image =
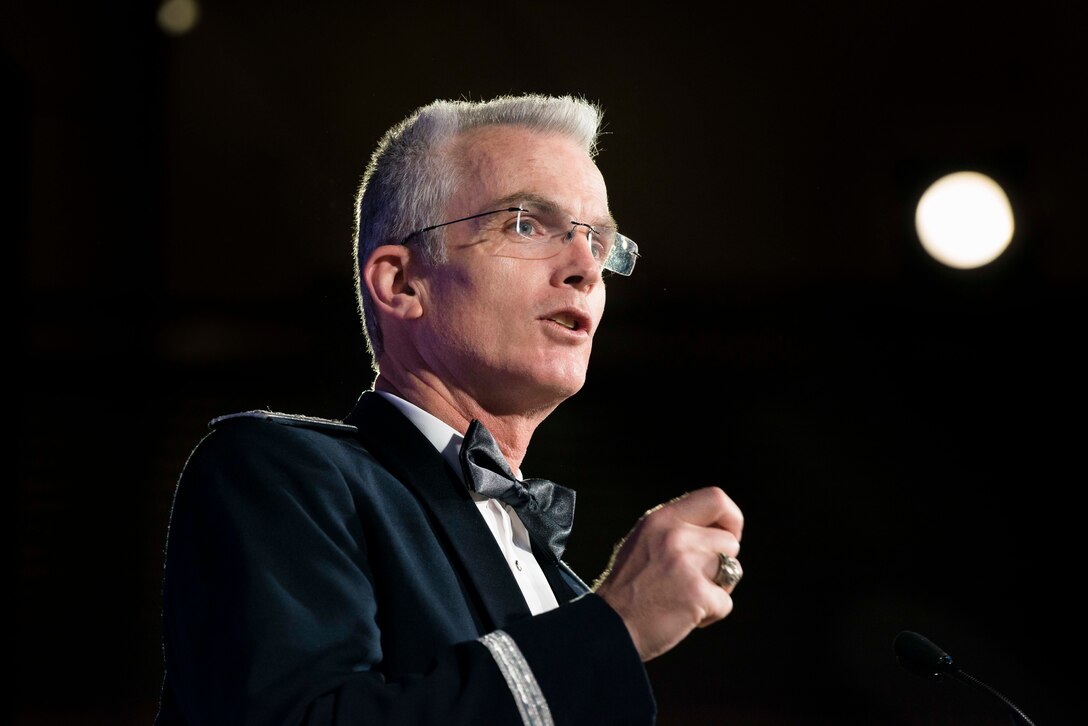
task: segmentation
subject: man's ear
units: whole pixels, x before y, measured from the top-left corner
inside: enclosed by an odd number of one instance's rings
[[[409,265],[411,254],[409,248],[404,245],[383,245],[374,249],[367,259],[361,270],[362,281],[367,287],[376,309],[380,313],[404,319],[414,319],[422,315],[423,310],[421,301],[409,282]]]

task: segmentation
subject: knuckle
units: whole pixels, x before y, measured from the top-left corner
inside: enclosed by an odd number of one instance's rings
[[[719,509],[728,509],[732,503],[730,499],[721,487],[714,486],[707,489],[707,493],[711,503]]]
[[[665,553],[672,557],[679,557],[685,551],[687,538],[686,534],[681,528],[675,527],[670,527],[664,529],[660,534],[660,546]]]

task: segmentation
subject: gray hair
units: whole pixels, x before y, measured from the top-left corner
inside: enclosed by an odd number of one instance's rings
[[[353,246],[357,300],[374,371],[378,372],[378,359],[384,350],[382,334],[369,293],[362,279],[362,268],[373,249],[385,244],[398,244],[414,231],[443,221],[435,218],[463,181],[463,169],[449,142],[465,131],[487,126],[516,125],[543,132],[566,134],[594,159],[604,111],[598,105],[572,96],[555,97],[537,94],[519,96],[500,96],[488,101],[438,100],[419,108],[385,133],[371,157],[356,195]],[[444,235],[427,232],[420,237],[420,249],[430,264],[445,261]]]

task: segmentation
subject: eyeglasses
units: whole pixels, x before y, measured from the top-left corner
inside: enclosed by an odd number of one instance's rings
[[[501,214],[509,215],[498,228],[502,238],[501,243],[492,254],[523,259],[545,259],[555,256],[574,239],[578,227],[584,227],[591,250],[601,268],[626,276],[631,274],[640,255],[636,243],[610,226],[592,225],[571,220],[570,215],[547,203],[524,202],[518,206],[484,212],[416,230],[402,239],[402,244],[406,244],[417,235],[446,226],[483,217]]]

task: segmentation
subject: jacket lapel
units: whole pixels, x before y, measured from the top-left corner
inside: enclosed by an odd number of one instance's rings
[[[475,607],[482,613],[484,633],[531,615],[518,586],[493,536],[481,517],[478,509],[460,480],[421,432],[391,404],[376,393],[367,390],[360,397],[354,410],[344,421],[358,427],[357,436],[367,450],[392,474],[414,493],[430,514],[436,532]]]
[[[590,588],[563,562],[555,557],[554,553],[549,548],[538,545],[536,539],[530,536],[533,552],[543,571],[559,604],[565,604],[578,596],[588,592]]]

